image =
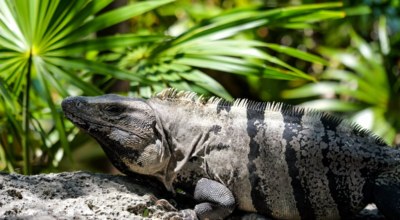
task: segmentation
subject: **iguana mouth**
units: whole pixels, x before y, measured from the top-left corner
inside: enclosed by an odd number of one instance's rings
[[[70,120],[78,127],[86,132],[92,136],[99,142],[101,146],[106,148],[110,150],[112,150],[114,149],[108,145],[110,144],[106,141],[104,141],[104,138],[105,136],[95,132],[92,132],[90,131],[92,126],[107,128],[111,128],[111,126],[103,125],[104,124],[95,123],[89,120],[86,120],[82,118],[68,112],[65,112],[65,116]]]
[[[69,112],[65,111],[64,113],[67,118],[71,121],[78,127],[88,133],[92,135],[92,136],[96,136],[96,132],[92,132],[90,131],[92,127],[110,128],[113,127],[103,124],[97,123],[91,120],[88,120],[73,114]]]
[[[66,117],[67,118],[77,126],[82,129],[86,131],[89,127],[89,123],[90,123],[88,120],[84,120],[84,119],[75,115],[69,112],[65,111],[64,112],[64,113]]]

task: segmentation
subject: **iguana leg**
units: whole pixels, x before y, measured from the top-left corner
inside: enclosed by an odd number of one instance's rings
[[[374,201],[380,212],[382,212],[386,219],[400,219],[400,169],[399,169],[379,175],[378,179],[375,181],[374,192]]]
[[[200,219],[223,219],[229,215],[234,210],[235,206],[235,199],[233,195],[229,189],[221,183],[211,180],[205,178],[201,178],[197,183],[195,188],[194,197],[197,201],[201,202],[200,204],[196,205],[194,210]]]

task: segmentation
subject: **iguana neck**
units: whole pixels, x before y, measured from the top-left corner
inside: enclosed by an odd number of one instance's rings
[[[214,117],[209,117],[214,114],[211,107],[204,106],[204,108],[199,108],[192,103],[183,103],[179,106],[165,100],[151,99],[147,102],[154,110],[162,126],[166,141],[171,153],[171,161],[170,170],[173,166],[173,172],[177,173],[191,157],[203,155],[204,148],[208,143],[213,141],[213,135],[210,135],[212,123]],[[209,118],[211,120],[204,120],[205,118]]]

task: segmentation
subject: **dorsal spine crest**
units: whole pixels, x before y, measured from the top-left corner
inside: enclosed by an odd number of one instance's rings
[[[224,99],[218,97],[212,96],[207,98],[194,92],[188,91],[180,91],[174,88],[167,88],[162,91],[153,97],[161,100],[165,100],[178,103],[180,102],[191,103],[202,106],[207,105],[216,105],[228,107],[245,108],[254,110],[263,113],[267,111],[276,112],[280,112],[283,114],[294,116],[307,114],[316,119],[326,118],[330,121],[344,122],[356,132],[366,136],[369,136],[375,139],[376,143],[384,145],[385,141],[380,137],[373,133],[367,129],[363,128],[358,124],[341,119],[331,114],[323,112],[316,110],[304,108],[278,102],[261,102],[253,101],[246,99],[236,99],[232,101],[228,101]]]

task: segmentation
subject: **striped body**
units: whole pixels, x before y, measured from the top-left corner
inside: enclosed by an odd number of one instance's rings
[[[350,218],[371,202],[377,203],[378,208],[390,219],[400,219],[400,151],[386,146],[381,139],[356,126],[326,114],[280,104],[260,103],[243,100],[237,100],[232,103],[216,98],[206,100],[193,93],[176,91],[169,89],[148,100],[127,98],[113,95],[94,97],[72,97],[63,101],[62,106],[67,117],[78,126],[85,130],[99,142],[114,165],[123,172],[129,174],[133,172],[156,177],[160,181],[171,191],[176,187],[193,190],[204,177],[217,182],[232,193],[238,208],[245,211],[255,212],[278,219],[331,219]],[[218,211],[225,216],[230,212]]]
[[[176,144],[191,150],[190,158],[179,172],[175,184],[186,186],[195,184],[199,178],[204,177],[219,181],[228,187],[235,196],[239,210],[262,213],[277,219],[336,219],[348,217],[357,213],[372,201],[372,183],[381,170],[389,170],[399,166],[399,151],[386,147],[382,141],[369,133],[346,122],[325,114],[277,104],[254,103],[238,99],[234,104],[219,100],[201,102],[192,97],[192,99],[179,99],[180,105],[176,106],[173,99],[150,99],[149,104],[158,112],[168,132],[168,136],[172,136]]]

